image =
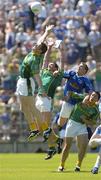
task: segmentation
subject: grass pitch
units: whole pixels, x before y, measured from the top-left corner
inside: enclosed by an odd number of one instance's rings
[[[92,175],[90,171],[94,164],[97,156],[97,154],[87,154],[84,160],[82,165],[81,172],[74,172],[75,165],[77,157],[77,154],[71,154],[66,162],[65,172],[57,172],[57,170],[59,163],[60,159],[60,155],[55,155],[52,159],[45,161],[44,158],[45,154],[41,154],[35,153],[37,154],[0,154],[0,180],[101,180],[101,169],[98,175]]]

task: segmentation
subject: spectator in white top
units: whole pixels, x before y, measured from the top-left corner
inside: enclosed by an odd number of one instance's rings
[[[99,30],[97,25],[94,23],[92,23],[91,26],[91,30],[88,35],[88,38],[90,43],[92,54],[93,55],[95,60],[98,62],[100,62],[101,60],[101,34]]]
[[[85,15],[89,14],[90,10],[91,10],[90,7],[92,3],[91,1],[87,0],[79,0],[78,5],[79,6],[81,6],[82,11]]]
[[[16,35],[16,41],[17,43],[21,42],[22,43],[29,40],[28,34],[25,32],[24,31],[23,27],[21,27],[20,26],[19,31]]]
[[[83,26],[81,27],[78,29],[77,28],[76,35],[76,39],[78,47],[79,53],[80,53],[80,57],[81,61],[85,61],[86,59],[88,44],[88,39],[87,34]]]

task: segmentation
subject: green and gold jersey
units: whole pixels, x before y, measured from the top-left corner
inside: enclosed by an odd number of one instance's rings
[[[79,123],[82,123],[83,125],[82,118],[82,117],[86,117],[84,118],[92,121],[92,122],[96,122],[98,117],[99,117],[99,110],[98,105],[91,106],[87,106],[87,105],[81,102],[80,101],[79,103],[75,105],[72,112],[70,116],[70,120],[71,119]],[[81,101],[83,100],[83,96],[81,96]]]
[[[101,82],[101,70],[97,70],[96,72],[96,76],[94,77],[96,77],[96,81],[99,82]]]
[[[56,88],[61,85],[62,80],[64,72],[62,71],[59,72],[58,75],[54,76],[48,69],[43,69],[41,73],[41,78],[43,87],[45,91],[49,97],[53,98],[55,93]],[[42,89],[40,89],[38,94],[41,95],[42,93]]]
[[[24,59],[20,67],[20,76],[23,78],[29,78],[34,76],[34,74],[38,74],[40,71],[40,66],[41,66],[43,62],[43,57],[45,56],[41,55],[34,55],[31,51]]]

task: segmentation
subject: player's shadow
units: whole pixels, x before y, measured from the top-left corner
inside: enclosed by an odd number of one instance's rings
[[[91,173],[91,171],[90,170],[86,170],[78,172],[76,172],[73,170],[66,170],[62,172],[58,172],[56,169],[55,171],[51,171],[51,173]]]

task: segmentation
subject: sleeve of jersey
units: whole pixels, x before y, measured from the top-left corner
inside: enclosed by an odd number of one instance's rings
[[[86,93],[92,92],[94,89],[91,82],[88,78],[84,78],[85,90]]]
[[[65,72],[64,71],[63,78],[69,79],[68,78],[70,77],[69,73]]]
[[[45,91],[44,87],[39,87],[38,90],[38,95],[43,95],[41,94],[45,93]]]
[[[96,107],[96,112],[95,113],[92,117],[92,119],[95,123],[99,117],[100,119],[100,114],[98,109]]]
[[[33,72],[33,74],[39,74],[40,73],[40,69],[42,58],[43,57],[39,57],[40,61],[36,59],[34,62],[33,64],[32,62],[31,69]]]
[[[68,72],[64,72],[63,78],[66,78],[68,80],[72,77],[73,75],[74,77],[75,73],[74,71],[70,71]],[[64,92],[64,96],[67,96],[68,95],[68,91],[67,86],[68,81],[67,82],[65,85]]]
[[[41,94],[46,93],[45,88],[42,86],[38,88],[38,95],[43,95]],[[41,77],[44,72],[45,71],[47,70],[45,69],[41,69],[40,74]]]
[[[101,127],[100,125],[97,129],[97,134],[100,135],[101,135]]]
[[[67,71],[69,72],[64,72],[63,78],[69,79],[70,77],[75,75],[75,72],[73,71]]]
[[[72,92],[71,94],[71,98],[75,99],[76,100],[78,101],[76,102],[82,102],[85,96],[85,94],[80,94]]]
[[[64,91],[64,96],[67,96],[67,84],[65,84]]]

